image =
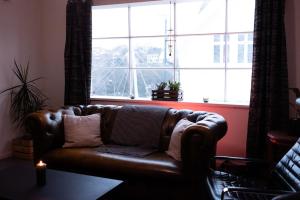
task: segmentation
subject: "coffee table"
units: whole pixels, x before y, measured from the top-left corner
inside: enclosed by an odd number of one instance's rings
[[[85,175],[55,170],[47,169],[46,174],[46,186],[37,186],[36,183],[35,169],[31,166],[13,166],[11,167],[0,170],[0,199],[23,200],[94,200],[103,198],[106,193],[110,192],[120,185],[123,181],[104,178]]]

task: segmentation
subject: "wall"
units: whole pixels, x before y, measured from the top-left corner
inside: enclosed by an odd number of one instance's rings
[[[30,67],[32,78],[39,76],[40,53],[40,33],[39,4],[39,0],[11,0],[9,1],[0,1],[0,76],[0,90],[13,86],[16,82],[15,78],[12,72],[13,62],[14,58],[18,63],[26,65],[27,61],[30,60]],[[1,94],[0,99],[0,159],[9,156],[11,153],[11,139],[22,134],[22,131],[12,125],[9,115],[9,104],[10,99],[8,95]]]
[[[246,137],[248,116],[248,106],[237,105],[215,104],[198,103],[176,102],[154,101],[132,100],[129,102],[118,100],[94,100],[93,103],[98,104],[112,105],[135,104],[147,104],[165,106],[174,108],[179,109],[188,109],[196,111],[204,111],[215,112],[223,116],[226,120],[228,124],[228,130],[226,136],[218,142],[217,155],[245,156]]]
[[[41,38],[41,42],[43,47],[42,50],[43,75],[45,78],[45,92],[49,98],[49,103],[48,101],[50,107],[55,107],[63,105],[64,95],[64,51],[66,28],[66,12],[65,14],[67,0],[41,0],[41,18],[43,22],[41,27],[42,31]]]
[[[285,19],[286,29],[287,51],[287,56],[289,71],[288,75],[289,77],[289,86],[291,87],[295,87],[300,88],[300,40],[299,36],[300,32],[300,13],[296,11],[300,9],[300,1],[294,0],[286,0],[286,8]],[[295,118],[296,114],[295,109],[291,106],[290,109],[290,116]],[[290,93],[290,101],[291,103],[295,102],[295,100],[296,96],[291,92]]]
[[[45,92],[49,98],[49,103],[51,107],[57,107],[63,105],[64,83],[64,61],[63,57],[65,36],[65,8],[67,0],[10,0],[5,2],[0,0],[0,64],[1,68],[0,79],[0,89],[9,86],[12,79],[9,66],[14,58],[26,61],[28,55],[37,73],[41,73],[45,78],[43,86]],[[219,142],[218,151],[219,154],[233,155],[245,155],[246,134],[248,115],[248,111],[246,107],[202,104],[171,104],[171,106],[178,108],[184,107],[189,109],[213,111],[222,114],[227,120],[229,124],[229,130],[227,135]],[[290,85],[300,87],[300,47],[300,28],[300,12],[295,12],[300,10],[300,0],[286,0],[286,20],[287,36],[288,58],[290,81]],[[8,153],[9,146],[9,142],[12,137],[14,132],[8,118],[8,97],[0,97],[0,138],[0,157]],[[107,4],[111,2],[107,0],[95,0],[95,2],[102,4]],[[134,0],[115,0],[120,3]],[[109,103],[103,101],[100,103]],[[148,102],[139,102],[143,104]]]
[[[43,0],[43,12],[44,26],[46,30],[43,31],[43,64],[46,66],[45,71],[49,80],[46,85],[46,89],[51,99],[53,106],[57,106],[62,105],[63,101],[64,82],[63,71],[64,66],[63,61],[63,44],[60,42],[64,41],[65,35],[65,11],[66,0],[57,0],[49,1]],[[172,104],[170,105],[176,108],[180,108],[184,107],[189,109],[213,111],[222,114],[228,122],[229,128],[227,135],[220,142],[218,148],[218,154],[235,155],[245,155],[246,138],[248,114],[248,108],[236,106],[231,106],[196,104]],[[300,44],[300,38],[295,36],[299,35],[300,29],[300,20],[297,21],[300,17],[296,10],[300,10],[300,0],[286,0],[287,28],[288,63],[290,67],[289,71],[290,77],[290,85],[294,85],[300,87],[300,69],[295,66],[300,65],[300,57],[299,52]],[[104,0],[94,0],[94,3],[99,4],[108,4],[113,2],[120,3],[138,1],[142,0],[116,0],[112,1]],[[121,104],[125,102],[117,102],[97,101],[94,103],[116,103]],[[147,104],[149,102],[137,101],[133,103],[143,103]]]
[[[293,55],[293,58],[289,58],[292,60],[294,59],[295,63],[294,62],[295,71],[294,75],[296,75],[292,78],[295,78],[295,86],[299,88],[300,88],[300,11],[300,1],[298,0],[287,0],[288,3],[291,4],[291,9],[287,11],[287,15],[291,15],[289,14],[293,13],[293,19],[295,20],[289,20],[294,22],[291,25],[291,27],[294,27],[294,34],[292,38],[295,40],[292,40],[289,42],[294,44],[294,48],[291,48],[289,52],[290,53]],[[293,73],[293,71],[290,72]]]

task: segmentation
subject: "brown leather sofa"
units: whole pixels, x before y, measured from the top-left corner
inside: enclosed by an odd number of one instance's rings
[[[124,180],[134,178],[167,180],[204,179],[207,175],[209,163],[209,159],[215,155],[217,141],[221,139],[225,134],[227,130],[227,124],[224,118],[218,114],[214,113],[198,111],[169,109],[165,117],[161,129],[159,151],[143,158],[138,158],[121,155],[100,153],[93,148],[62,148],[64,141],[64,130],[62,120],[62,115],[73,112],[77,115],[87,115],[97,113],[101,113],[101,136],[104,144],[109,143],[109,138],[117,112],[122,107],[114,105],[89,105],[85,106],[70,107],[57,110],[44,110],[30,114],[25,121],[26,130],[33,136],[34,146],[34,163],[41,159],[46,162],[48,167],[50,168],[104,177],[116,178]],[[177,122],[185,117],[195,124],[185,132],[182,137],[182,149],[181,151],[182,161],[177,161],[167,155],[165,152],[168,148],[172,131]]]

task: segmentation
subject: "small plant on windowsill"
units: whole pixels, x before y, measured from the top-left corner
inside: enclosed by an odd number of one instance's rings
[[[167,84],[167,82],[162,82],[158,84],[156,84],[156,89],[159,90],[164,90],[166,88]]]
[[[180,89],[180,82],[172,81],[168,81],[168,86],[170,90],[170,91],[174,92],[178,92]]]
[[[156,84],[157,97],[159,98],[163,98],[164,96],[164,91],[167,86],[167,82],[162,82],[158,84]]]
[[[168,81],[168,85],[170,92],[170,96],[174,98],[178,98],[178,97],[180,90],[180,82],[172,81]]]
[[[156,89],[154,90],[152,90],[152,100],[156,100],[171,101],[177,101],[182,100],[182,92],[180,89],[180,83],[175,81],[174,82],[170,81],[166,82],[161,82],[161,83],[156,85]]]

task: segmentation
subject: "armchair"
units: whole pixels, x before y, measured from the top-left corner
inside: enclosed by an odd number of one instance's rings
[[[246,200],[250,199],[283,200],[289,200],[300,199],[300,137],[292,148],[287,152],[274,168],[265,161],[263,160],[244,158],[220,156],[215,158],[214,166],[220,166],[211,169],[206,181],[209,195],[212,200],[237,200],[241,199]]]

